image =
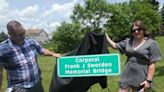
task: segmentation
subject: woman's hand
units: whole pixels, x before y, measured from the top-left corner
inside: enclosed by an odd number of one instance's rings
[[[151,87],[150,83],[146,80],[145,81],[140,84],[140,85],[144,85],[144,86],[140,91],[140,92],[144,92],[145,90],[150,88]]]

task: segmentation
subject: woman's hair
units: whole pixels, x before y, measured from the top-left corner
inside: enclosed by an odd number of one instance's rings
[[[134,25],[138,27],[143,30],[144,36],[147,37],[149,36],[148,32],[144,24],[141,20],[137,20],[135,21],[134,21],[131,27],[131,32],[132,34],[132,30]]]

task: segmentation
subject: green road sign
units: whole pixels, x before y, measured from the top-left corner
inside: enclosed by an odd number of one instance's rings
[[[119,54],[98,54],[94,55],[86,55],[72,56],[62,57],[58,58],[57,62],[58,76],[61,77],[76,77],[93,76],[97,76],[112,75],[116,75],[120,74],[120,58]]]

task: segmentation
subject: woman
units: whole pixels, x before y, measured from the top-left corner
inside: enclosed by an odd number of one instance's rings
[[[156,41],[153,40],[148,38],[146,32],[147,34],[147,31],[142,21],[138,20],[132,24],[131,31],[131,35],[133,36],[117,43],[116,43],[111,40],[107,34],[106,35],[107,39],[109,43],[113,49],[119,49],[120,52],[126,54],[127,58],[126,65],[125,63],[125,68],[122,73],[121,76],[121,77],[118,83],[119,87],[119,92],[129,92],[131,88],[133,91],[133,92],[137,91],[144,92],[145,90],[149,90],[151,87],[155,71],[155,62],[160,60],[161,58],[160,50],[158,45]]]

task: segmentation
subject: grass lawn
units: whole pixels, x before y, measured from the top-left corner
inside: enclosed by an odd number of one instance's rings
[[[39,56],[38,58],[40,67],[42,72],[42,80],[43,78],[42,82],[45,90],[45,92],[49,92],[48,91],[50,84],[53,71],[55,63],[55,59],[51,57],[47,57]],[[156,64],[156,71],[154,79],[154,86],[152,92],[164,92],[164,82],[163,84],[164,76],[164,56],[162,56],[162,60]],[[118,90],[117,81],[119,80],[119,76],[108,76],[108,87],[110,91],[109,92],[113,92],[117,92]],[[109,91],[106,90],[108,89],[101,89],[101,88],[99,84],[96,84],[92,86],[88,91],[89,92],[107,92]],[[162,55],[164,55],[164,43],[161,41],[164,41],[164,37],[158,37],[157,36],[156,41],[159,43]],[[5,89],[7,84],[5,71],[4,70],[3,86],[2,84],[3,92],[4,92]],[[126,58],[123,54],[121,57],[121,66],[123,69],[123,65]],[[113,50],[112,53],[114,53]]]

